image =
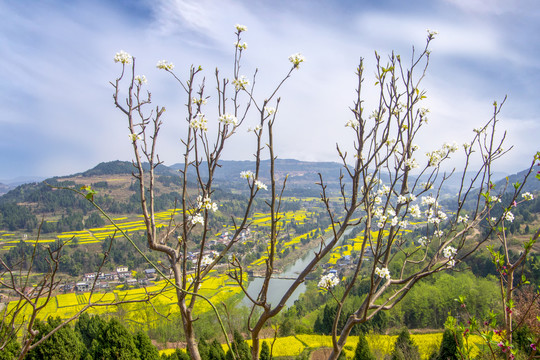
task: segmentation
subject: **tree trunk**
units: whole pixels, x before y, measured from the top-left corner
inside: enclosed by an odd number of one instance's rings
[[[190,354],[191,360],[201,360],[198,348],[198,344],[195,337],[195,333],[193,327],[193,321],[191,317],[191,311],[187,308],[185,303],[185,299],[181,299],[183,300],[179,300],[179,304],[183,325],[185,336],[187,350]],[[181,294],[178,294],[180,299]]]
[[[259,360],[260,348],[260,340],[258,336],[259,335],[255,336],[252,336],[252,346],[251,348],[252,360]]]

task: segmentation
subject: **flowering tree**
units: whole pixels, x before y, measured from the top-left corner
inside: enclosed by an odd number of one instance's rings
[[[274,125],[279,107],[278,90],[305,59],[298,53],[289,57],[292,67],[264,100],[258,101],[254,91],[257,71],[251,80],[240,74],[240,60],[248,45],[241,38],[246,26],[236,25],[235,55],[232,80],[221,78],[217,69],[215,74],[217,89],[215,96],[218,117],[216,122],[209,121],[204,110],[208,100],[204,79],[195,88],[195,82],[203,69],[192,67],[185,81],[175,74],[172,62],[160,61],[156,66],[171,74],[185,92],[187,133],[183,140],[183,166],[180,173],[182,187],[178,206],[179,220],[172,216],[168,228],[158,230],[154,218],[155,169],[161,162],[155,150],[165,108],[159,107],[149,114],[144,110],[150,103],[150,93],[145,91],[146,78],[135,73],[135,59],[125,52],[118,53],[114,60],[122,65],[122,74],[113,82],[115,106],[125,115],[135,158],[134,163],[149,249],[165,253],[172,271],[188,349],[192,359],[200,359],[193,327],[195,303],[204,297],[198,292],[206,276],[223,258],[228,260],[230,276],[245,290],[244,268],[231,250],[249,224],[249,215],[258,191],[268,191],[268,204],[271,220],[262,288],[256,296],[245,293],[252,304],[248,325],[252,340],[252,359],[259,359],[260,332],[267,323],[281,311],[292,294],[327,254],[331,252],[348,229],[359,226],[363,229],[362,242],[353,271],[341,285],[337,276],[328,273],[319,282],[320,287],[331,292],[339,306],[333,328],[333,349],[330,359],[338,357],[354,325],[370,320],[380,311],[388,310],[398,303],[419,280],[438,272],[451,269],[476,250],[492,235],[492,230],[479,240],[474,231],[500,197],[492,189],[491,164],[505,153],[502,147],[504,136],[498,138],[495,131],[501,106],[495,103],[493,117],[482,127],[475,130],[471,140],[463,145],[445,144],[439,149],[428,153],[425,162],[420,159],[414,140],[428,121],[428,110],[420,106],[427,93],[420,87],[429,62],[429,45],[437,33],[429,31],[425,47],[420,54],[413,53],[409,64],[393,53],[385,65],[377,53],[376,80],[379,100],[373,111],[366,116],[361,92],[364,80],[362,60],[357,69],[358,86],[351,119],[344,125],[352,131],[355,140],[352,158],[338,146],[338,155],[344,167],[340,182],[341,210],[332,207],[324,178],[320,177],[321,197],[331,222],[331,236],[322,240],[313,259],[298,275],[277,304],[268,303],[268,291],[275,264],[280,233],[280,212],[286,180],[279,184],[275,175]],[[249,114],[257,118],[258,124],[252,131],[256,139],[255,170],[242,172],[240,176],[246,180],[249,193],[242,216],[232,219],[234,232],[224,249],[213,257],[204,252],[209,236],[211,215],[219,206],[212,200],[214,175],[227,142],[242,126]],[[450,176],[440,170],[443,162],[460,149],[466,158],[456,204],[452,209],[442,206],[439,200],[440,189]],[[345,300],[360,279],[369,281],[369,289],[362,304],[347,320],[344,328],[338,331],[337,325]],[[413,226],[413,220],[423,223],[424,235],[418,239],[408,239],[404,230]],[[265,150],[270,160],[269,185],[263,184],[260,163]],[[466,180],[465,174],[477,154],[482,162],[471,181]],[[194,270],[188,272],[188,250],[198,251]],[[512,219],[508,211],[495,220],[495,225]],[[188,187],[188,174],[195,173],[196,186]],[[122,83],[128,85],[125,102],[120,99]],[[343,288],[339,296],[331,290],[337,285]],[[149,164],[148,171],[143,165],[143,161]],[[413,170],[421,175],[411,176]]]
[[[278,90],[304,59],[298,54],[290,57],[292,67],[267,98],[258,103],[253,96],[255,75],[251,83],[246,76],[240,74],[240,59],[248,44],[241,42],[241,34],[248,29],[242,25],[236,25],[236,35],[233,80],[221,79],[217,69],[215,74],[217,86],[217,123],[210,124],[203,110],[207,102],[204,79],[196,90],[195,82],[202,69],[192,67],[187,80],[183,81],[174,72],[174,64],[163,60],[157,63],[157,67],[170,73],[183,89],[187,97],[186,111],[187,135],[182,141],[184,150],[182,168],[180,172],[182,188],[179,199],[180,222],[173,217],[165,230],[159,230],[155,223],[154,194],[155,181],[154,170],[161,162],[155,150],[165,108],[159,107],[149,115],[144,113],[144,106],[150,103],[150,93],[144,91],[146,77],[135,74],[135,58],[123,51],[116,54],[115,61],[122,64],[122,73],[113,84],[115,104],[126,116],[135,158],[135,176],[139,183],[142,210],[146,225],[148,245],[150,249],[164,253],[167,257],[172,271],[188,349],[192,359],[200,359],[193,326],[195,320],[194,307],[199,298],[204,297],[198,293],[205,277],[229,252],[232,247],[239,241],[241,233],[247,228],[249,215],[257,193],[269,189],[260,179],[260,162],[264,147],[263,126],[268,125],[270,142],[268,147],[272,152],[271,131],[279,103]],[[216,255],[209,255],[205,251],[210,233],[209,215],[218,209],[217,203],[212,200],[214,174],[226,144],[244,122],[251,107],[258,113],[259,123],[253,130],[257,143],[255,154],[255,171],[244,171],[239,175],[247,181],[249,193],[243,216],[232,219],[234,232],[223,250]],[[188,272],[188,251],[196,248],[198,254],[194,269]],[[127,77],[128,90],[125,105],[120,99],[120,83]],[[188,175],[191,171],[196,175],[196,185],[192,189],[188,185]],[[232,255],[229,260],[233,266],[239,266],[239,260]],[[243,96],[247,98],[245,105],[240,104]],[[244,276],[234,276],[242,283]],[[148,162],[149,168],[145,170],[144,161]],[[273,210],[276,197],[272,196]]]
[[[496,199],[496,204],[490,209],[502,213],[499,217],[488,216],[486,220],[491,228],[499,246],[499,251],[492,245],[488,246],[492,261],[498,274],[501,299],[501,313],[496,313],[494,309],[489,318],[483,321],[470,315],[467,310],[467,298],[460,296],[458,300],[465,315],[466,323],[458,323],[456,318],[449,316],[445,325],[449,329],[454,332],[455,336],[464,338],[466,342],[458,344],[458,351],[462,359],[471,359],[471,348],[469,344],[469,338],[471,334],[479,335],[486,344],[491,358],[498,358],[499,351],[503,353],[505,358],[509,360],[514,359],[520,349],[516,345],[515,334],[523,329],[527,338],[522,340],[522,345],[527,344],[528,359],[537,358],[537,346],[540,342],[540,336],[537,332],[530,332],[527,325],[534,325],[537,329],[540,319],[537,313],[540,296],[539,291],[526,293],[524,299],[519,299],[521,303],[519,308],[516,299],[516,291],[526,285],[530,284],[523,273],[519,278],[519,270],[522,269],[535,244],[540,236],[540,228],[536,231],[530,239],[521,244],[523,249],[517,256],[512,254],[508,237],[506,225],[514,221],[514,216],[511,210],[524,202],[533,200],[534,196],[528,192],[522,193],[521,198],[517,197],[523,184],[515,183],[513,196],[509,203],[504,206]],[[535,157],[535,161],[540,161],[540,151]],[[515,311],[518,315],[516,319]],[[536,176],[540,179],[540,175]]]
[[[486,242],[494,233],[493,228],[482,236],[476,236],[476,230],[482,220],[489,216],[492,207],[500,200],[502,193],[496,192],[491,177],[491,164],[505,153],[502,146],[506,134],[497,138],[496,131],[501,104],[494,103],[493,117],[482,127],[474,130],[472,139],[461,146],[446,143],[438,150],[427,152],[425,163],[422,168],[415,139],[427,122],[428,109],[420,107],[426,93],[420,86],[429,62],[429,45],[437,33],[428,30],[426,46],[419,55],[413,54],[408,67],[399,55],[392,54],[385,65],[376,53],[377,71],[376,85],[379,89],[379,104],[369,116],[365,115],[361,92],[364,78],[362,61],[358,69],[357,99],[351,110],[354,118],[346,124],[355,134],[354,167],[347,164],[347,154],[340,152],[346,176],[352,181],[348,192],[342,185],[342,204],[347,215],[343,220],[337,221],[330,206],[326,206],[336,234],[333,241],[349,226],[361,226],[363,230],[361,248],[353,275],[347,277],[342,295],[337,299],[338,309],[333,328],[333,352],[330,358],[335,360],[341,351],[353,326],[371,319],[379,312],[390,309],[398,303],[418,281],[437,272],[452,269]],[[443,206],[439,201],[440,189],[451,175],[441,171],[441,164],[461,148],[465,160],[456,204]],[[343,328],[339,332],[337,326],[345,300],[357,282],[365,278],[370,287],[361,305],[347,320]],[[417,239],[411,239],[404,230],[411,227],[413,221],[422,224],[424,235]],[[513,219],[508,208],[501,216],[490,220],[499,226]],[[476,172],[469,169],[475,155],[482,164]],[[523,184],[516,188],[513,202],[518,195]],[[466,180],[466,172],[473,172],[472,180]],[[328,204],[323,185],[322,199]],[[414,168],[420,175],[410,176]],[[534,166],[533,161],[526,178]]]

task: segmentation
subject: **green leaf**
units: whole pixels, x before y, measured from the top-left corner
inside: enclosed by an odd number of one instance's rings
[[[92,186],[86,185],[80,188],[81,190],[86,191],[86,193],[85,198],[90,201],[93,201],[93,198],[94,196],[97,192],[90,187]]]

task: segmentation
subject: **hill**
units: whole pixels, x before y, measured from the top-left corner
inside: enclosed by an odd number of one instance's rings
[[[0,227],[11,230],[35,227],[38,217],[49,217],[78,216],[77,213],[86,214],[94,209],[85,199],[70,191],[54,188],[50,186],[79,188],[84,185],[90,185],[97,191],[96,200],[108,212],[114,214],[137,214],[140,210],[137,181],[132,176],[133,166],[131,162],[123,161],[112,161],[99,164],[89,170],[69,176],[49,178],[43,182],[22,184],[0,196],[0,215],[5,219]],[[339,177],[343,166],[335,162],[309,162],[290,159],[276,159],[276,178],[279,184],[288,176],[285,195],[299,197],[318,197],[320,193],[319,172],[323,177],[328,193],[339,191]],[[248,170],[255,171],[255,161],[220,161],[220,167],[216,170],[214,186],[216,199],[237,197],[247,193],[246,181],[240,177],[240,172]],[[174,207],[181,189],[181,179],[178,174],[181,164],[176,164],[169,167],[161,165],[156,169],[156,209],[160,211]],[[456,173],[446,182],[440,194],[441,198],[451,202],[457,191],[463,175]],[[260,177],[263,182],[269,183],[270,162],[266,160],[261,162]],[[535,193],[540,192],[540,181],[531,178],[523,190]],[[525,171],[508,176],[509,185],[506,191],[513,191],[511,184],[523,178]],[[191,185],[195,180],[195,172],[191,170],[188,174],[188,188],[196,189]],[[505,189],[507,179],[503,178],[496,183],[496,189]],[[202,177],[208,176],[203,162]],[[470,175],[466,174],[465,181],[470,183]],[[495,174],[494,178],[500,178],[504,174]],[[7,227],[8,220],[16,215],[18,219],[11,219]]]

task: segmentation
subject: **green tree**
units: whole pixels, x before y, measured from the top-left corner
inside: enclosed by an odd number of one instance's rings
[[[98,357],[94,356],[96,358],[126,360],[131,360],[140,359],[140,354],[136,347],[132,336],[122,324],[116,319],[113,317],[104,329],[102,338],[104,341],[98,346],[102,356]],[[94,347],[94,342],[92,345],[92,350],[99,350]]]
[[[353,360],[375,360],[375,358],[370,349],[367,341],[363,332],[360,332],[358,342],[355,350],[355,354],[353,358]]]
[[[235,353],[237,360],[251,360],[251,354],[249,346],[240,333],[235,329],[233,335],[233,340],[231,345],[232,349]],[[226,360],[234,360],[230,350],[228,350],[226,356]],[[201,359],[203,359],[202,357],[201,355]]]
[[[138,331],[134,336],[134,343],[136,347],[139,351],[141,360],[154,360],[159,359],[159,353],[156,347],[152,344],[150,339],[148,335],[142,331]]]
[[[85,227],[88,228],[99,227],[104,226],[105,222],[101,216],[96,212],[92,212],[89,216],[84,222]]]
[[[50,337],[27,354],[26,359],[32,360],[47,359],[55,360],[70,359],[81,359],[84,352],[84,344],[80,335],[69,326],[64,326],[57,331]],[[59,317],[49,317],[46,322],[37,319],[34,328],[40,333],[34,338],[34,344],[62,323]]]
[[[461,346],[462,342],[462,336],[455,336],[454,332],[448,329],[447,328],[444,332],[441,344],[438,355],[437,354],[436,360],[456,360],[460,359],[458,350],[458,346]]]
[[[269,360],[271,359],[270,348],[267,342],[265,341],[263,341],[261,346],[261,350],[259,359],[262,360]]]
[[[404,328],[399,334],[396,340],[395,346],[393,351],[391,355],[391,360],[420,360],[420,355],[418,350],[418,346],[413,341],[407,328]]]
[[[83,313],[80,317],[78,321],[75,326],[75,330],[80,333],[81,336],[86,348],[89,350],[91,347],[93,341],[100,341],[101,336],[104,328],[106,324],[99,316],[89,316],[88,313]]]
[[[87,349],[85,357],[96,359],[105,359],[136,360],[141,359],[141,355],[137,349],[136,344],[143,344],[145,355],[154,353],[146,347],[149,345],[149,339],[144,339],[140,336],[136,340],[117,319],[113,318],[109,322],[105,321],[98,316],[90,316],[84,312],[81,316],[75,328],[81,335],[83,341]],[[153,359],[150,357],[142,358],[145,359]]]
[[[2,351],[0,351],[0,360],[10,360],[15,358],[19,353],[21,348],[19,343],[17,341],[16,334],[14,333],[9,334],[9,329],[6,325],[6,323],[2,321],[0,324],[0,339],[1,341],[0,345],[3,345]]]

